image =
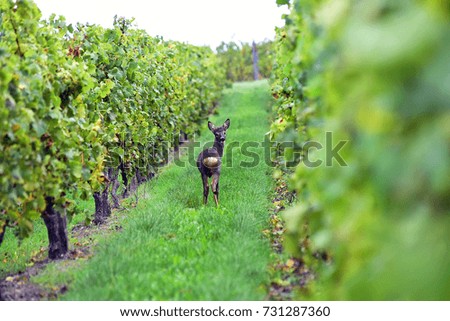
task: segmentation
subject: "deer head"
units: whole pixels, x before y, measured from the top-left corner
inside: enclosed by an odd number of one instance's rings
[[[208,127],[215,137],[215,141],[223,144],[226,138],[226,132],[230,125],[230,121],[231,120],[227,119],[222,126],[218,127],[215,126],[212,122],[208,121]]]

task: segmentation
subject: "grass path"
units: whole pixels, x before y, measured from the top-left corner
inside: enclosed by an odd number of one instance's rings
[[[197,168],[190,165],[182,167],[173,164],[164,169],[160,176],[147,186],[147,198],[141,200],[137,208],[133,209],[124,223],[122,232],[101,242],[93,258],[74,274],[74,280],[63,299],[74,300],[259,300],[265,297],[268,279],[267,268],[270,252],[268,241],[260,234],[267,221],[268,195],[271,188],[271,181],[267,174],[268,168],[263,161],[253,168],[238,167],[240,161],[250,159],[234,148],[232,155],[233,168],[222,168],[221,182],[221,206],[216,208],[211,194],[207,206],[202,205],[202,183]],[[226,143],[252,141],[261,142],[268,129],[268,105],[270,97],[267,82],[261,82],[236,84],[226,91],[220,109],[220,114],[211,118],[215,124],[221,125],[228,116],[231,120]],[[213,135],[205,129],[202,135],[202,143],[213,139]],[[262,161],[262,150],[254,148],[251,152],[256,152]],[[199,149],[190,157],[197,157]]]

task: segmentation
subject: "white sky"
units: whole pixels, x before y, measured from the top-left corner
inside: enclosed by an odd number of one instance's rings
[[[283,26],[281,15],[286,12],[286,8],[278,8],[275,0],[34,0],[42,12],[44,19],[53,13],[65,16],[69,23],[79,22],[84,23],[99,24],[105,27],[112,26],[113,18],[116,14],[128,18],[136,18],[134,23],[140,28],[144,29],[152,36],[160,35],[167,39],[182,41],[197,45],[209,45],[214,49],[223,41],[249,42],[267,39],[273,39],[275,26]]]

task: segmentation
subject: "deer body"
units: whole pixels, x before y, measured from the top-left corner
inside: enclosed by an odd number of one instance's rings
[[[221,159],[223,155],[225,139],[226,139],[226,132],[230,125],[230,121],[228,118],[222,127],[216,127],[210,122],[208,122],[208,127],[215,136],[214,147],[203,150],[198,156],[197,161],[197,166],[201,174],[203,186],[204,204],[208,203],[207,202],[209,191],[209,178],[212,178],[211,188],[213,193],[216,206],[219,206],[219,182],[221,167]]]

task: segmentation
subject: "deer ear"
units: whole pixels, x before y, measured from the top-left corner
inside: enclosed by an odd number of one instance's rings
[[[215,128],[215,127],[213,123],[209,121],[208,122],[208,127],[212,132]]]
[[[226,130],[229,128],[230,124],[230,119],[227,119],[224,124],[223,126],[225,129]]]

